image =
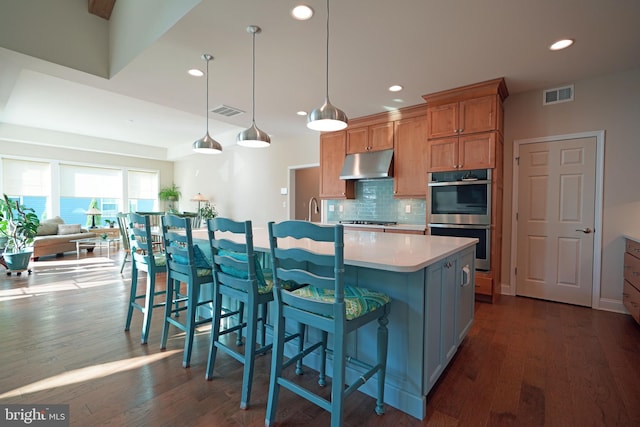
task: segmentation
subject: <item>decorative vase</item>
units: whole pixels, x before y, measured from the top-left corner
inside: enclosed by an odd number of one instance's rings
[[[27,270],[30,260],[33,251],[13,253],[7,252],[3,253],[4,260],[7,265],[8,269],[12,271],[20,271]]]

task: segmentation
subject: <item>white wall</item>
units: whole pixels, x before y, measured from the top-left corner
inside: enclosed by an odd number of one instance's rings
[[[602,307],[622,309],[623,262],[624,242],[622,235],[626,233],[640,235],[640,197],[638,173],[638,163],[640,159],[640,68],[620,73],[583,81],[573,82],[575,91],[575,101],[542,107],[542,91],[529,92],[510,96],[505,102],[505,168],[502,278],[505,285],[510,279],[511,227],[513,140],[601,130],[605,131],[603,234],[601,284],[600,302]]]
[[[289,195],[280,195],[280,188],[288,186],[289,166],[295,166],[319,163],[319,134],[312,133],[304,140],[284,140],[276,138],[272,139],[271,147],[260,149],[253,149],[237,146],[225,147],[223,153],[218,155],[193,154],[187,158],[174,162],[175,182],[180,187],[183,197],[180,203],[180,211],[196,211],[197,203],[189,200],[199,191],[214,203],[220,215],[238,220],[252,220],[255,226],[265,226],[268,221],[280,221],[288,218],[289,213],[288,200]]]

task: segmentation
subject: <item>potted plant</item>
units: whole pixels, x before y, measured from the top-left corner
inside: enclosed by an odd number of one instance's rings
[[[218,215],[218,213],[214,205],[209,202],[206,202],[200,209],[199,213],[202,220],[206,220],[214,218]]]
[[[7,238],[3,256],[9,270],[21,271],[27,269],[28,264],[32,253],[30,246],[35,239],[40,221],[32,208],[28,208],[15,201],[10,200],[8,196],[4,194],[3,199],[0,203],[0,235]]]
[[[109,225],[110,228],[114,228],[116,222],[117,221],[113,220],[106,219],[104,220],[105,224]]]
[[[162,188],[158,194],[160,200],[164,200],[169,202],[169,212],[176,212],[173,202],[178,201],[181,196],[181,193],[178,186],[174,183],[169,187]]]

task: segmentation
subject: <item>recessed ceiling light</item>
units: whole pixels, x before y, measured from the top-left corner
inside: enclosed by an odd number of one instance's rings
[[[296,114],[300,116],[306,116],[307,114],[307,112],[305,111],[298,111]]]
[[[573,44],[575,40],[571,39],[563,39],[555,42],[548,48],[553,51],[561,50],[567,48]]]
[[[293,8],[291,12],[292,17],[297,20],[306,20],[310,19],[313,15],[314,13],[313,9],[309,6],[305,5],[298,5]]]
[[[403,86],[399,85],[393,85],[389,87],[388,90],[392,92],[398,92],[402,90],[403,90]]]
[[[190,74],[192,76],[198,77],[202,77],[204,74],[204,72],[198,69],[190,69],[189,71],[188,69],[188,74]]]

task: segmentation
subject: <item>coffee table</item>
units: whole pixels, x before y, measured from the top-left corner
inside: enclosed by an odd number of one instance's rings
[[[110,258],[110,251],[113,243],[115,249],[117,250],[120,238],[103,238],[100,237],[96,238],[87,238],[83,239],[73,240],[71,241],[76,243],[76,247],[77,257],[79,260],[80,250],[83,248],[93,248],[97,247],[101,248],[106,247],[107,249],[107,257]]]

